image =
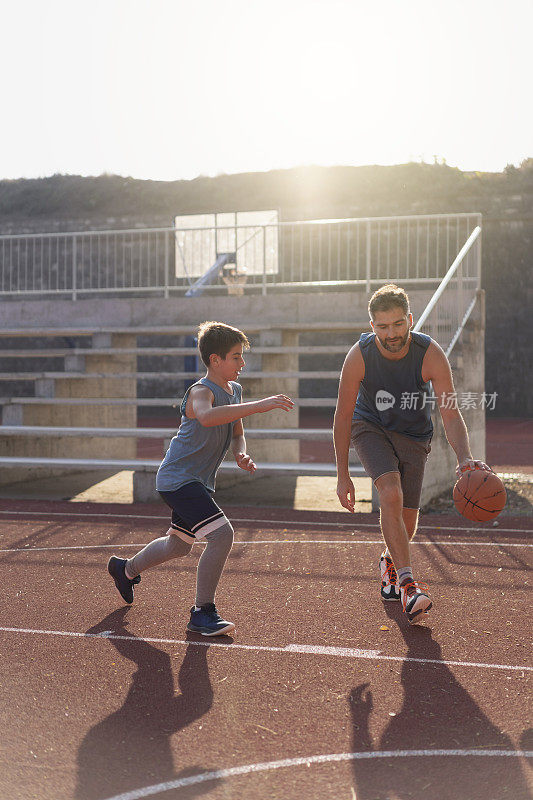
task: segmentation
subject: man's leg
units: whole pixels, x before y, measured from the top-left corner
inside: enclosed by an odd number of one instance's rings
[[[402,512],[402,516],[409,542],[411,542],[416,532],[418,523],[419,513],[419,509],[412,509],[403,507]],[[390,557],[390,553],[387,546],[384,554]]]
[[[409,541],[413,539],[417,529],[419,514],[419,509],[407,508],[404,507],[402,510],[402,515],[404,523],[407,533]]]
[[[388,472],[378,478],[375,483],[379,495],[380,505],[380,521],[382,534],[388,550],[395,565],[401,565],[405,567],[411,567],[409,544],[409,534],[404,519],[403,510],[403,495],[399,472]]]
[[[404,610],[407,614],[410,623],[416,623],[421,621],[425,614],[431,607],[431,600],[425,591],[427,587],[417,584],[414,580],[411,563],[409,543],[416,531],[418,516],[418,509],[403,508],[403,493],[399,473],[387,473],[376,480],[375,484],[380,498],[380,519],[383,537],[393,561],[397,575]]]
[[[381,579],[381,598],[385,601],[400,601],[400,590],[397,572],[388,547],[381,554],[379,563]],[[411,541],[416,531],[418,516],[418,509],[412,509],[403,507],[402,512],[402,516],[409,542]]]

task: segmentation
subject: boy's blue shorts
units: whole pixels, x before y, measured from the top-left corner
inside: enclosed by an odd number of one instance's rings
[[[172,510],[171,527],[185,534],[193,539],[200,539],[229,522],[224,513],[213,499],[212,494],[201,482],[196,481],[186,484],[174,491],[158,491],[164,501]]]

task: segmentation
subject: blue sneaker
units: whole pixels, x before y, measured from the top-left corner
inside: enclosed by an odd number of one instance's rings
[[[211,602],[202,606],[196,612],[194,605],[191,609],[190,614],[190,620],[187,626],[187,630],[199,633],[205,636],[213,636],[227,634],[235,629],[234,623],[225,620],[219,615],[215,605]]]
[[[133,603],[134,595],[134,585],[139,584],[142,576],[138,576],[133,579],[129,579],[125,573],[125,569],[126,559],[121,559],[113,556],[109,559],[107,567],[109,574],[113,577],[116,587],[124,601],[129,604]]]

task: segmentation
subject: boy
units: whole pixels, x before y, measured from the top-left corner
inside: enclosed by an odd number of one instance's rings
[[[380,558],[382,600],[401,600],[409,622],[415,624],[422,621],[432,605],[427,586],[413,579],[409,543],[417,529],[422,482],[433,431],[429,402],[430,381],[437,399],[447,438],[457,457],[457,475],[467,469],[490,469],[485,463],[473,459],[463,417],[457,408],[449,408],[444,399],[455,394],[450,364],[444,352],[436,342],[425,334],[412,333],[413,320],[406,291],[391,283],[375,291],[368,305],[372,333],[364,333],[348,353],[341,374],[334,426],[334,438],[338,476],[337,493],[341,505],[353,513],[355,497],[354,486],[349,476],[348,451],[351,440],[367,473],[371,476],[379,495],[381,528],[386,547]],[[401,398],[406,395],[414,396],[416,401],[404,407]]]
[[[248,339],[242,331],[222,323],[211,321],[199,325],[198,346],[202,360],[207,368],[206,375],[187,389],[181,405],[181,422],[177,435],[173,438],[157,473],[156,488],[167,505],[172,509],[171,526],[166,535],[151,542],[130,559],[110,558],[107,567],[124,602],[132,604],[134,586],[140,582],[140,572],[172,559],[184,557],[189,553],[195,540],[205,539],[206,545],[198,564],[195,605],[191,609],[188,630],[211,636],[226,634],[234,630],[235,624],[220,617],[215,605],[216,589],[233,542],[233,529],[228,519],[213,499],[217,471],[230,445],[238,467],[253,473],[257,467],[247,453],[242,418],[278,408],[289,412],[293,407],[293,401],[285,395],[278,395],[252,402],[242,403],[242,388],[237,380],[244,365],[243,348],[249,349]]]

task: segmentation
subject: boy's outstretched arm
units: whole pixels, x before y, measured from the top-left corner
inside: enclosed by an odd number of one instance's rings
[[[254,472],[256,469],[256,465],[250,456],[246,453],[246,444],[242,420],[240,419],[234,423],[231,447],[232,452],[239,467],[247,471]]]
[[[263,413],[277,408],[287,411],[291,410],[294,404],[290,397],[281,394],[256,401],[213,407],[213,393],[206,387],[198,386],[191,389],[185,412],[189,418],[196,418],[204,428],[233,422],[256,413]]]

